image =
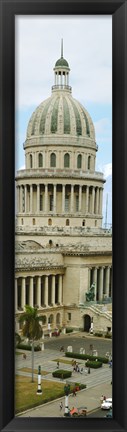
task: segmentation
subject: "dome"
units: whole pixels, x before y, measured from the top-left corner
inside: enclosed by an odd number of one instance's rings
[[[95,136],[94,127],[92,120],[90,116],[84,107],[75,99],[72,96],[69,92],[60,90],[62,91],[57,91],[50,97],[40,104],[32,115],[28,124],[27,133],[27,138],[32,138],[42,136],[57,136],[62,135],[67,136],[86,137],[95,140]]]
[[[69,69],[69,65],[67,61],[65,60],[67,59],[65,59],[62,57],[56,61],[55,66],[56,67],[68,67]]]

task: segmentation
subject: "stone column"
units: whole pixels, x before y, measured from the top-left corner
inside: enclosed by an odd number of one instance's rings
[[[37,278],[37,304],[39,307],[40,309],[41,303],[41,278],[39,275]]]
[[[95,294],[94,300],[96,301],[97,299],[97,268],[94,268],[94,271],[93,280],[95,284],[95,292],[94,290]]]
[[[26,291],[25,278],[22,278],[21,293],[21,306],[24,310],[24,307],[26,303]]]
[[[88,213],[88,208],[89,194],[89,188],[90,187],[86,186],[86,213]]]
[[[103,297],[103,272],[104,270],[102,266],[99,270],[99,301],[102,301]]]
[[[99,212],[100,216],[102,213],[102,196],[103,196],[102,192],[103,192],[102,188],[100,188],[99,199]]]
[[[27,185],[25,185],[25,213],[27,213]]]
[[[22,195],[22,184],[20,187],[20,211],[22,214],[23,208]]]
[[[51,302],[54,306],[55,304],[55,275],[52,275],[52,283],[51,298]]]
[[[96,214],[100,213],[99,212],[98,207],[99,209],[99,189],[97,186],[96,193]]]
[[[17,279],[15,279],[15,311],[17,311],[18,307],[18,288]]]
[[[56,185],[54,185],[54,213],[56,213]]]
[[[65,211],[65,185],[63,185],[62,188],[62,213],[66,212]]]
[[[44,299],[44,303],[47,307],[48,305],[48,277],[46,274],[45,279],[45,286]]]
[[[38,184],[37,187],[37,204],[36,209],[37,207],[37,213],[41,212],[40,211],[40,184]]]
[[[48,210],[48,186],[49,185],[45,184],[45,211],[47,214]]]
[[[17,209],[20,214],[20,185],[18,188],[18,209]]]
[[[83,186],[79,185],[79,212],[81,212],[82,208],[82,187]]]
[[[19,188],[20,187],[16,186],[16,201],[17,203],[16,208],[16,212],[19,213]]]
[[[30,291],[29,295],[30,299],[30,306],[33,307],[33,277],[30,277],[30,289],[29,287]]]
[[[88,268],[88,291],[90,287],[91,273],[91,268]]]
[[[93,185],[92,192],[92,214],[94,214],[94,210],[95,198],[95,188]]]
[[[30,213],[34,212],[33,211],[33,185],[30,185]]]
[[[71,213],[75,212],[74,211],[74,185],[71,185]]]
[[[109,288],[110,274],[110,268],[108,267],[106,267],[105,272],[106,273],[105,276],[105,293],[108,298],[109,296]]]
[[[61,305],[62,303],[62,275],[59,275],[59,279],[58,294],[58,301]]]

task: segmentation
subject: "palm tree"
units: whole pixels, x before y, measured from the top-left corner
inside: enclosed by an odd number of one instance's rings
[[[37,308],[32,307],[28,305],[26,305],[25,308],[25,312],[20,316],[19,321],[21,323],[23,323],[23,327],[22,330],[23,336],[27,337],[30,343],[31,341],[32,345],[32,382],[34,382],[34,377],[33,379],[34,373],[34,342],[35,340],[39,340],[42,336],[43,330],[42,331],[42,326],[40,325],[40,321],[44,322],[43,321],[43,317],[39,316],[37,313]]]

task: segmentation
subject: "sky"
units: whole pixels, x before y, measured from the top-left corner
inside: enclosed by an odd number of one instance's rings
[[[100,171],[104,173],[106,183],[104,187],[103,206],[103,225],[106,220],[106,201],[108,201],[107,214],[107,228],[112,222],[112,16],[83,15],[73,16],[69,15],[55,16],[22,16],[15,16],[15,168],[16,170],[24,167],[25,162],[23,146],[26,136],[27,125],[32,113],[40,103],[51,95],[51,88],[54,83],[54,74],[53,70],[55,63],[61,55],[61,40],[63,37],[63,56],[68,61],[70,68],[70,79],[69,83],[72,88],[72,96],[82,103],[92,118],[95,127],[96,141],[98,145],[98,150],[96,158],[96,171]]]

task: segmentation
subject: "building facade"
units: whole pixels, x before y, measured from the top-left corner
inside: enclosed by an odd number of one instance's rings
[[[72,95],[72,90],[69,84],[69,74],[70,70],[68,62],[63,58],[63,50],[61,46],[61,57],[56,63],[54,69],[54,83],[51,96],[40,104],[30,118],[27,129],[26,139],[24,144],[25,160],[25,169],[18,171],[16,177],[16,201],[17,205],[16,214],[15,267],[15,299],[16,329],[19,330],[18,317],[23,311],[26,304],[37,307],[39,315],[43,315],[43,328],[45,333],[49,326],[53,329],[57,327],[71,327],[88,331],[91,327],[96,331],[101,329],[105,332],[112,327],[111,299],[112,295],[112,238],[111,231],[102,228],[102,210],[103,190],[105,181],[102,173],[95,170],[97,147],[94,126],[91,118],[86,110]],[[94,301],[86,301],[86,295],[89,291],[92,284],[94,284]]]

